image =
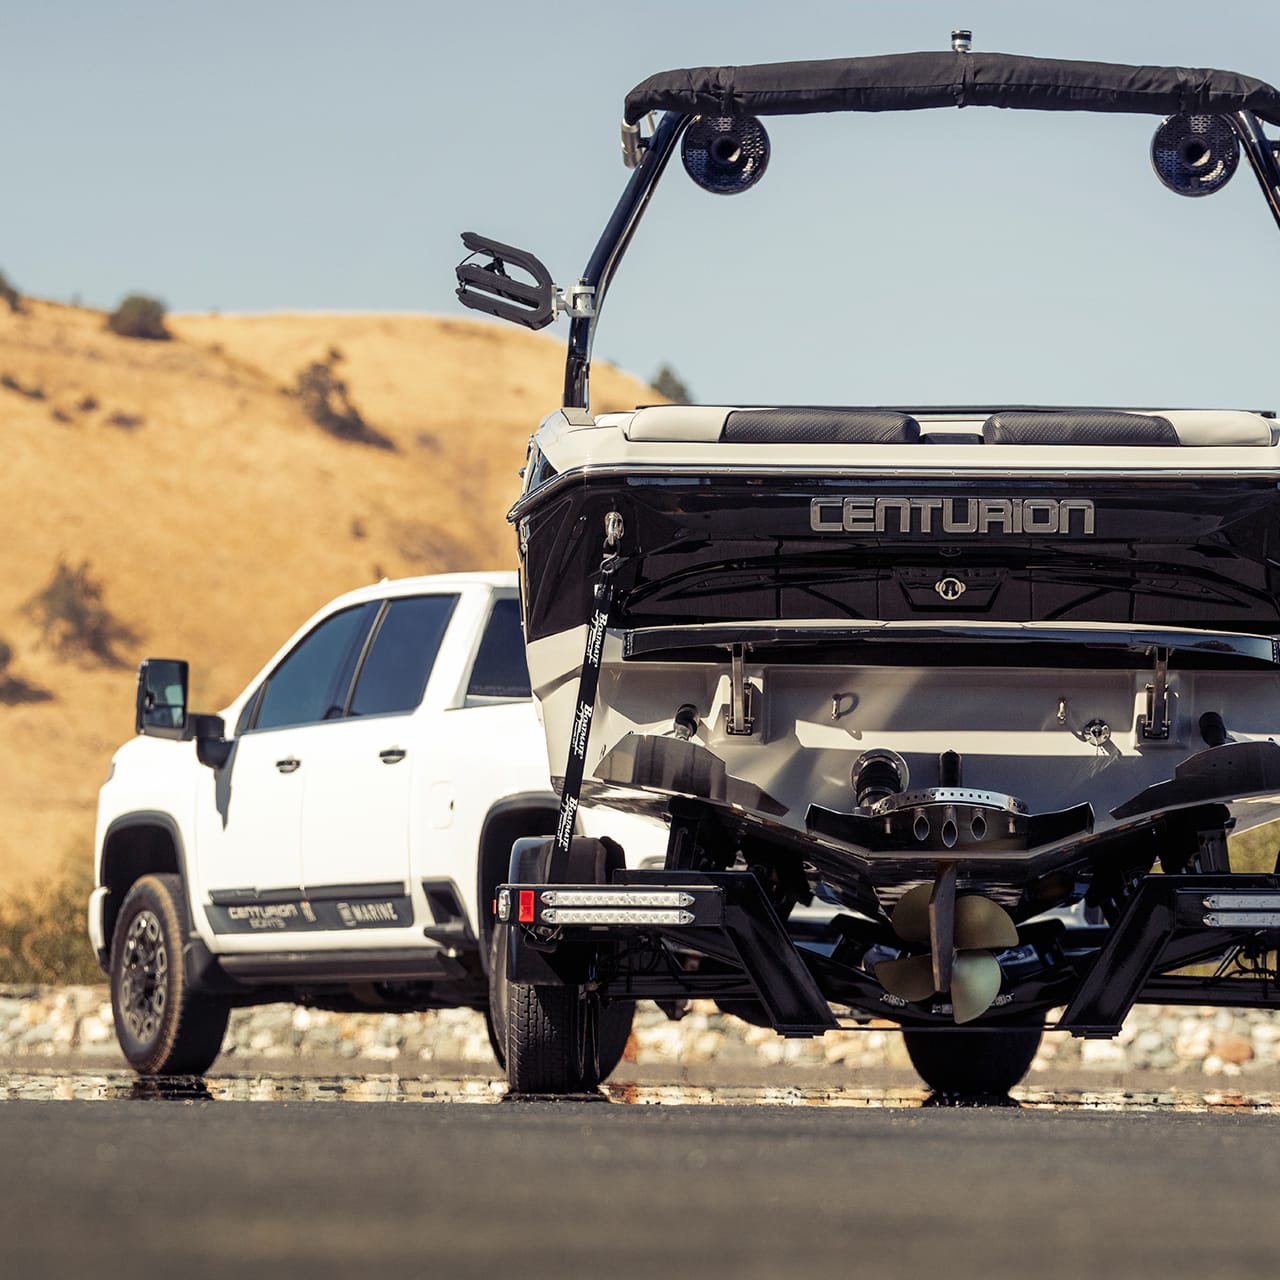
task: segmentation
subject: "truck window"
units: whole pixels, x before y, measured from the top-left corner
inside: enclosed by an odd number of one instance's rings
[[[358,653],[375,610],[366,605],[359,605],[341,611],[323,621],[297,644],[268,677],[253,728],[260,730],[317,722],[341,713],[354,656]]]
[[[359,673],[350,709],[352,715],[376,715],[411,711],[420,703],[433,665],[457,600],[457,595],[432,595],[394,599],[389,602]]]
[[[467,689],[467,697],[518,699],[531,697],[531,689],[517,599],[513,597],[499,598],[494,605],[480,644]]]

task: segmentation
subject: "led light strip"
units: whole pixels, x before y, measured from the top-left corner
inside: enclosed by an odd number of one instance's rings
[[[623,908],[588,907],[576,908],[548,907],[541,912],[541,921],[548,924],[571,925],[687,925],[694,922],[695,916],[687,910],[664,909],[631,910]]]
[[[1203,906],[1209,910],[1244,910],[1263,911],[1280,909],[1280,894],[1264,893],[1218,893],[1207,895],[1203,900]]]
[[[1280,928],[1280,912],[1270,911],[1221,911],[1206,914],[1203,919],[1204,924],[1211,927]]]
[[[695,899],[688,893],[677,891],[613,889],[585,890],[574,889],[566,890],[544,890],[540,896],[543,904],[548,907],[622,907],[679,908],[691,906]]]

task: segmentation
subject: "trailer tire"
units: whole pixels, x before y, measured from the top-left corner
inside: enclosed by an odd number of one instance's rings
[[[1043,1033],[1038,1027],[995,1030],[928,1030],[904,1029],[904,1043],[913,1066],[922,1079],[937,1093],[960,1096],[1002,1096],[1023,1079],[1036,1055]]]
[[[183,882],[177,874],[159,874],[140,877],[125,896],[113,935],[110,965],[111,1000],[117,1038],[126,1059],[135,1070],[144,1075],[202,1075],[218,1056],[229,1018],[229,1002],[190,990],[182,963],[188,923]]]
[[[510,927],[508,923],[495,921],[490,935],[488,981],[488,998],[485,1009],[486,1028],[491,1049],[499,1066],[506,1071],[506,1041],[509,1016],[509,996],[510,984],[505,977],[507,942]]]
[[[602,1003],[596,993],[584,985],[538,985],[510,982],[506,977],[506,947],[510,924],[497,924],[490,956],[490,1016],[495,1032],[504,1038],[505,1066],[512,1094],[566,1094],[593,1090],[617,1068],[629,1040],[634,1013],[633,1001]],[[622,851],[613,841],[577,838],[572,841],[567,883],[610,883],[613,871],[623,865]],[[511,882],[544,882],[552,846],[548,842],[519,842],[513,852]]]

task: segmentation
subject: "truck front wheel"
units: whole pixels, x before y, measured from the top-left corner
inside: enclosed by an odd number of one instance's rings
[[[592,1090],[612,1073],[623,1056],[632,1026],[635,1003],[628,1001],[603,1004],[597,992],[584,985],[535,985],[510,982],[506,977],[506,958],[510,924],[496,924],[490,966],[490,1019],[495,1033],[505,1044],[505,1068],[512,1093],[564,1094]],[[578,838],[573,839],[567,883],[609,884],[614,869],[623,865],[622,852],[613,841]],[[514,883],[544,883],[551,842],[521,841],[513,852],[511,878]]]
[[[150,1075],[203,1074],[218,1055],[229,1018],[228,1003],[190,990],[183,970],[183,943],[188,929],[182,881],[177,875],[146,875],[133,884],[125,899],[113,934],[110,968],[112,1006],[117,1038],[127,1060],[136,1071]]]

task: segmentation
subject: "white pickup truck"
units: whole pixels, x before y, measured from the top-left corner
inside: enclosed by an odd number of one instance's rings
[[[187,663],[149,658],[139,670],[136,736],[117,751],[99,798],[95,884],[88,910],[91,943],[110,978],[117,1037],[131,1066],[147,1074],[201,1074],[218,1055],[232,1006],[290,1000],[325,1008],[401,1011],[462,1005],[487,1010],[492,889],[506,877],[515,840],[554,831],[557,807],[526,668],[514,573],[475,573],[386,581],[339,597],[309,620],[219,716],[191,714],[187,705]],[[578,829],[588,835],[594,815],[581,810]]]

